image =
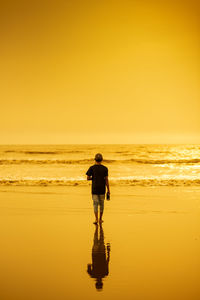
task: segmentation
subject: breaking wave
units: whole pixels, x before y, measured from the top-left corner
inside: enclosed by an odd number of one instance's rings
[[[146,164],[173,164],[171,163],[180,164],[195,164],[200,163],[200,159],[175,159],[153,160],[137,159],[130,159],[129,161],[132,162]],[[125,161],[127,162],[129,160]]]
[[[72,153],[72,154],[75,153],[83,153],[83,151],[79,150],[65,150],[61,151],[63,150],[47,151],[40,151],[18,150],[5,150],[4,153],[15,153],[32,154],[60,154],[69,153],[67,154]]]
[[[56,159],[48,159],[50,160],[42,159],[0,159],[0,164],[37,164],[89,164],[94,163],[94,159],[88,159],[74,160]],[[103,162],[110,163],[114,162],[114,160],[103,160],[105,161]]]
[[[55,159],[0,159],[0,165],[17,164],[91,164],[95,163],[93,158],[91,159],[83,159],[75,160]],[[161,160],[141,159],[130,159],[118,160],[106,159],[102,162],[111,164],[114,163],[128,163],[149,164],[196,164],[200,163],[200,159],[167,159]]]
[[[110,181],[110,185],[115,185],[122,186],[120,185],[131,186],[142,186],[146,187],[155,186],[200,186],[200,179],[176,179],[172,178],[168,179],[148,178],[123,179],[119,178],[120,179],[111,179]],[[12,179],[6,178],[4,179],[0,179],[0,186],[86,186],[91,184],[90,182],[84,179],[59,179],[55,178],[49,179],[44,178],[34,179],[31,178],[27,179],[28,178],[22,179]]]

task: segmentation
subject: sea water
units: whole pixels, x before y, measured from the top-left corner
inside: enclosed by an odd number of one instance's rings
[[[124,145],[73,145],[0,145],[0,185],[55,185],[88,185],[92,182],[87,182],[85,174],[90,165],[94,164],[94,157],[97,152],[102,153],[104,159],[103,164],[107,166],[109,170],[110,185],[165,186],[193,186],[200,185],[200,145],[136,145],[130,144]]]

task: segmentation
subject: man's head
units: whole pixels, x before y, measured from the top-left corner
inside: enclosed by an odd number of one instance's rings
[[[103,157],[101,153],[97,153],[95,156],[95,161],[97,162],[101,162],[103,159]]]

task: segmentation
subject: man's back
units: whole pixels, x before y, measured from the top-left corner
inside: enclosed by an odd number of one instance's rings
[[[105,194],[105,183],[106,185],[105,177],[108,176],[108,168],[105,166],[101,164],[95,164],[89,168],[86,174],[89,176],[92,176],[92,194]]]

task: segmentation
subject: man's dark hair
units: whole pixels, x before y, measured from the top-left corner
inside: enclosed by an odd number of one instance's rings
[[[101,153],[97,153],[95,156],[95,161],[97,162],[101,162],[103,159],[103,157]]]

